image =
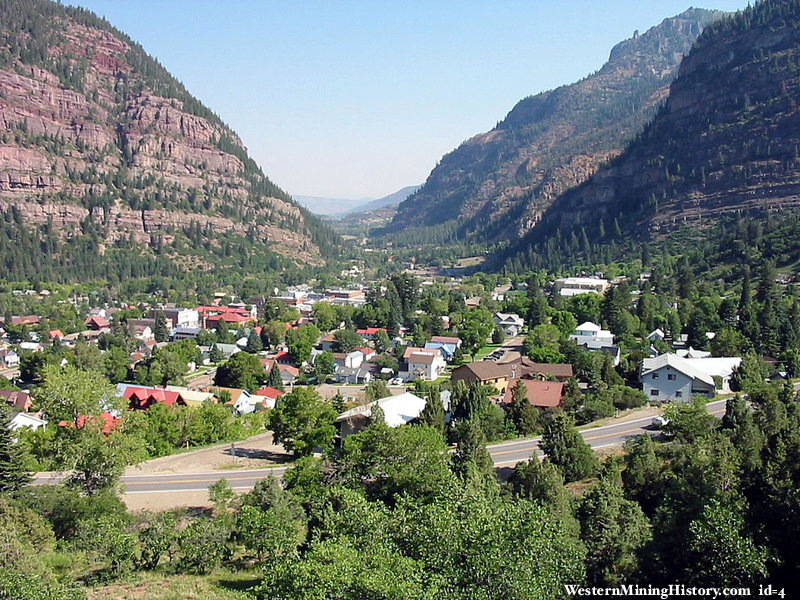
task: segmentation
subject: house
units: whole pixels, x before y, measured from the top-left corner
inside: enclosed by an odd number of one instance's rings
[[[19,355],[12,349],[4,349],[0,351],[0,359],[2,359],[3,363],[7,368],[14,367],[19,365],[20,359]]]
[[[251,413],[256,410],[256,406],[265,400],[261,397],[255,396],[251,394],[246,390],[237,388],[229,388],[215,387],[214,389],[218,397],[222,392],[226,392],[231,398],[225,404],[231,407],[234,415],[239,416]]]
[[[176,328],[172,329],[171,336],[172,341],[178,341],[186,339],[196,339],[202,329],[198,327],[194,328],[186,327],[181,326]]]
[[[216,398],[212,393],[195,390],[191,390],[185,387],[179,386],[172,386],[168,385],[164,389],[171,392],[177,392],[185,405],[189,407],[197,407],[207,402],[211,402],[216,403]]]
[[[524,356],[504,365],[510,367],[509,379],[520,377],[526,379],[554,379],[559,382],[565,382],[573,377],[573,366],[568,363],[540,363],[534,362]]]
[[[659,341],[663,341],[666,336],[663,330],[658,328],[647,335],[646,339],[652,343]]]
[[[681,358],[675,354],[669,353],[653,358],[643,360],[641,375],[643,390],[649,400],[661,402],[674,400],[686,402],[690,401],[693,395],[698,394],[713,397],[716,391],[716,386],[713,377],[695,367],[686,359]]]
[[[357,367],[348,367],[343,365],[337,364],[333,374],[336,381],[340,383],[365,384],[370,382],[374,378],[373,367],[378,366],[368,363],[364,363]]]
[[[513,396],[513,391],[519,380],[526,387],[526,397],[531,405],[543,408],[555,408],[561,406],[564,393],[564,384],[559,382],[555,382],[530,379],[510,379],[505,394],[501,402],[504,404],[511,404]]]
[[[0,390],[0,399],[3,399],[13,410],[26,412],[31,408],[33,401],[28,391],[8,390]]]
[[[569,339],[590,351],[602,351],[611,355],[614,366],[619,364],[621,356],[621,349],[614,344],[614,336],[610,331],[602,329],[599,325],[587,321],[577,327]]]
[[[328,334],[321,338],[320,342],[322,351],[328,351],[332,352],[337,346],[337,342],[333,334]]]
[[[262,398],[262,405],[266,408],[274,408],[279,397],[283,396],[286,393],[273,387],[267,386],[263,386],[254,392],[253,395]]]
[[[512,313],[502,313],[498,312],[493,315],[494,321],[504,332],[507,336],[517,336],[523,327],[524,325],[524,320],[519,315]]]
[[[43,350],[43,346],[37,342],[22,342],[18,345],[20,349],[25,351],[36,352]]]
[[[430,341],[425,344],[424,349],[439,349],[447,362],[451,362],[453,359],[456,351],[461,345],[461,341],[458,337],[440,336],[433,336]]]
[[[222,353],[223,359],[227,359],[241,350],[236,344],[216,343],[216,348]]]
[[[426,405],[426,400],[408,392],[399,395],[386,397],[361,406],[353,408],[343,413],[337,418],[336,423],[339,434],[342,438],[355,433],[365,428],[369,423],[373,407],[377,404],[383,412],[386,424],[390,427],[397,427],[410,422],[419,417]]]
[[[12,316],[10,325],[18,326],[22,325],[29,326],[39,325],[41,321],[41,317],[37,315],[26,315],[22,316]]]
[[[741,363],[741,357],[715,357],[711,356],[703,357],[694,357],[690,356],[683,359],[689,364],[701,372],[707,374],[715,380],[716,387],[719,391],[726,392],[730,392],[730,380],[734,371]]]
[[[608,280],[595,277],[569,277],[565,278],[555,279],[554,286],[561,296],[568,297],[587,293],[602,294],[610,285]]]
[[[130,410],[146,410],[154,404],[159,403],[169,406],[178,405],[186,406],[187,404],[181,396],[180,392],[163,388],[140,386],[126,386],[121,395],[128,401]]]
[[[333,354],[335,365],[340,366],[347,367],[352,369],[356,369],[361,366],[364,361],[364,354],[357,350],[347,353],[335,353]]]
[[[510,373],[510,368],[509,364],[501,365],[491,361],[477,361],[460,366],[452,371],[451,381],[454,384],[461,380],[468,386],[474,383],[493,386],[499,394],[504,394],[507,387]]]
[[[372,340],[375,335],[380,331],[386,332],[386,328],[380,328],[368,327],[370,328],[359,329],[355,332],[364,339],[367,340]]]
[[[114,430],[122,419],[113,415],[108,412],[104,412],[96,417],[87,415],[79,415],[77,419],[76,423],[69,423],[65,420],[59,421],[58,426],[61,427],[76,427],[77,429],[81,429],[88,425],[99,422],[102,426],[101,430],[103,434],[108,435]]]
[[[598,350],[604,346],[609,346],[614,344],[614,336],[609,330],[604,330],[598,325],[587,321],[578,326],[572,334],[570,334],[569,339],[590,350]]]
[[[682,358],[695,359],[708,358],[712,356],[712,353],[708,351],[696,350],[690,346],[688,349],[680,349],[675,352],[678,356]]]
[[[110,323],[104,316],[98,315],[87,316],[83,324],[89,329],[95,331],[110,330]]]
[[[46,426],[47,421],[36,415],[20,412],[15,414],[9,423],[9,430],[14,431],[23,428],[28,428],[35,431]]]
[[[145,341],[154,339],[153,329],[155,325],[155,319],[128,319],[126,323],[126,327],[129,334],[132,337],[139,340]]]
[[[48,332],[48,336],[49,340],[53,341],[57,340],[61,341],[65,337],[62,331],[57,329],[55,329]]]
[[[404,354],[404,358],[407,362],[407,371],[411,380],[422,379],[428,381],[433,381],[439,378],[446,368],[446,363],[441,351],[437,349],[429,349],[409,347]]]

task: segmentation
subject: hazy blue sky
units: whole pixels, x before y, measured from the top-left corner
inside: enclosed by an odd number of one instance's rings
[[[381,197],[408,185],[422,183],[440,158],[472,135],[492,128],[521,98],[577,80],[603,66],[613,45],[689,8],[685,0],[498,0],[374,1],[248,0],[66,0],[103,16],[139,43],[238,133],[254,158],[274,182],[292,194],[352,198]],[[711,0],[703,7],[732,11],[746,6],[748,0]]]

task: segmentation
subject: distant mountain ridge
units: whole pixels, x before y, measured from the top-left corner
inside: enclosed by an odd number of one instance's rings
[[[507,262],[522,270],[574,252],[583,245],[588,255],[594,248],[622,239],[650,240],[687,226],[700,229],[714,225],[724,216],[792,213],[800,207],[800,113],[797,100],[800,93],[800,4],[797,0],[765,0],[709,26],[682,64],[665,105],[645,131],[634,140],[619,157],[593,175],[585,184],[567,192],[554,203],[535,230],[504,254]],[[590,244],[571,243],[585,238]]]
[[[344,214],[349,215],[356,213],[365,213],[384,208],[388,206],[400,204],[412,194],[422,187],[420,185],[407,186],[398,191],[381,198],[359,205],[346,211]]]
[[[335,250],[339,237],[269,180],[248,154],[239,137],[131,39],[89,11],[42,0],[4,0],[0,5],[0,222],[0,249],[8,277],[65,279],[118,278],[184,273],[190,270],[231,269],[278,270],[289,264],[319,264]]]
[[[717,11],[691,9],[613,47],[606,64],[597,72],[576,83],[530,97],[519,102],[493,130],[475,136],[444,157],[431,173],[423,187],[401,204],[394,220],[381,232],[412,244],[445,237],[454,241],[485,242],[516,239],[533,228],[556,197],[567,189],[583,182],[602,164],[614,158],[652,117],[665,97],[678,65],[705,26],[723,14]]]

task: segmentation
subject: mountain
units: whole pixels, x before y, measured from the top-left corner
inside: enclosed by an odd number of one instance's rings
[[[567,192],[557,200],[531,234],[504,256],[519,267],[537,265],[570,255],[592,255],[593,249],[625,238],[657,241],[686,226],[698,231],[718,226],[721,218],[791,214],[800,204],[800,117],[797,102],[800,92],[800,3],[796,0],[765,0],[707,27],[690,54],[684,59],[664,105],[650,125],[615,160],[592,176],[585,184]],[[572,241],[586,238],[588,244]]]
[[[534,226],[556,197],[565,190],[583,182],[602,164],[614,158],[653,116],[666,95],[680,60],[689,50],[704,26],[722,15],[717,11],[691,9],[613,47],[608,61],[600,70],[578,82],[522,99],[492,131],[475,136],[444,157],[431,173],[423,187],[401,204],[392,222],[382,232],[412,243],[446,239],[478,243],[516,239]]]
[[[274,270],[305,264],[319,264],[336,249],[337,236],[268,179],[248,154],[239,137],[130,38],[90,12],[44,0],[4,0],[0,5],[0,251],[7,278],[79,279],[174,275],[193,271]]]
[[[293,199],[300,204],[316,215],[333,216],[353,210],[371,200],[366,199],[338,198],[292,195]]]
[[[365,213],[370,212],[390,206],[394,205],[398,205],[421,187],[419,184],[414,186],[407,186],[395,192],[384,197],[366,202],[348,210],[343,214],[348,215],[356,213]]]

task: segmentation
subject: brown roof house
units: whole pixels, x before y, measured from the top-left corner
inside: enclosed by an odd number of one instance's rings
[[[502,403],[505,404],[510,404],[513,397],[513,391],[518,381],[521,381],[527,391],[526,397],[531,405],[543,408],[551,408],[560,407],[564,392],[564,384],[559,382],[545,381],[533,379],[513,379],[509,381]]]

